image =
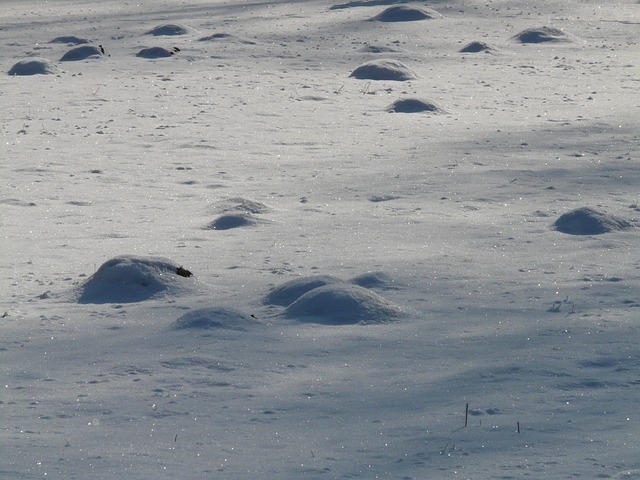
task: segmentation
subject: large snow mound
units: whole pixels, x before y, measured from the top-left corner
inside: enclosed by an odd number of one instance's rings
[[[244,331],[251,327],[260,324],[257,320],[241,311],[236,309],[225,307],[207,307],[195,310],[187,313],[178,318],[172,325],[173,329],[180,330],[184,329],[203,330],[211,330],[219,329]]]
[[[285,317],[303,322],[316,323],[328,325],[375,324],[388,323],[396,320],[403,316],[403,312],[401,308],[368,289],[359,286],[343,283],[335,283],[312,289],[303,295],[285,309]]]
[[[102,51],[99,47],[88,45],[77,47],[70,50],[64,54],[60,61],[79,61],[94,58],[98,58],[102,55]]]
[[[532,28],[524,30],[513,37],[515,39],[521,43],[545,43],[566,42],[570,41],[569,37],[561,30],[556,28],[543,26],[543,27]]]
[[[588,207],[582,207],[563,214],[553,223],[553,228],[560,232],[573,235],[596,235],[616,231],[630,229],[633,225],[629,222],[619,217]]]
[[[141,49],[136,55],[137,57],[149,59],[154,59],[171,57],[179,51],[176,47],[169,49],[162,47],[150,47]]]
[[[399,5],[390,7],[370,19],[371,21],[390,22],[398,22],[417,21],[442,17],[439,13],[429,9],[414,7],[403,5]]]
[[[111,259],[106,262],[84,283],[79,288],[78,303],[125,303],[138,302],[171,294],[181,294],[190,292],[193,288],[193,280],[186,277],[191,273],[169,260],[159,257],[144,257],[132,255],[123,255]]]
[[[284,283],[271,291],[264,299],[264,303],[270,305],[288,306],[294,302],[304,294],[316,288],[327,285],[343,283],[342,279],[328,275],[316,275],[297,278]]]
[[[418,74],[401,62],[396,60],[384,59],[368,62],[358,67],[349,76],[357,79],[380,80],[405,81],[418,78]]]
[[[30,58],[28,59],[22,60],[13,65],[7,74],[14,76],[26,76],[42,74],[55,74],[59,72],[57,66],[47,59],[41,58]]]

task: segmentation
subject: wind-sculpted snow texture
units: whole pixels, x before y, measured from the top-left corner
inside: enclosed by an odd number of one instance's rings
[[[347,479],[639,479],[640,303],[638,71],[638,1],[553,0],[549,1],[244,0],[64,1],[8,0],[0,3],[1,131],[0,248],[0,479],[342,480]]]

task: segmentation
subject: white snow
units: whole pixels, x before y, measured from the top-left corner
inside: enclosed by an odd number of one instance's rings
[[[457,0],[429,3],[439,18],[425,21],[369,21],[395,5],[425,11],[420,3],[364,0],[324,1],[141,0],[137,2],[7,0],[0,5],[0,66],[2,118],[0,296],[0,479],[409,479],[640,478],[638,403],[640,399],[638,189],[638,46],[636,1],[554,0],[546,2]],[[388,108],[403,98],[443,107],[436,113],[389,114]],[[382,66],[391,79],[375,71],[362,80],[350,75],[360,66]],[[144,48],[170,53],[168,58],[137,58]],[[91,54],[72,61],[59,61],[76,47]],[[460,52],[470,44],[495,54]]]

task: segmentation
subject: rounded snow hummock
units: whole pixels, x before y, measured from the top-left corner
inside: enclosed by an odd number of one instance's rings
[[[176,36],[189,34],[191,30],[187,27],[182,25],[174,24],[163,24],[155,27],[146,33],[155,36]]]
[[[336,277],[328,275],[316,275],[293,279],[280,285],[272,290],[264,299],[264,303],[270,305],[288,306],[306,293],[316,288],[323,286],[332,284],[343,283],[343,281]]]
[[[49,43],[55,43],[66,44],[77,45],[90,43],[88,39],[82,38],[75,36],[60,36],[51,40]]]
[[[232,308],[222,307],[206,307],[191,311],[181,316],[173,323],[172,328],[176,330],[188,329],[199,330],[209,330],[216,329],[244,331],[253,326],[261,324],[257,320],[241,311]]]
[[[556,28],[543,26],[544,27],[532,28],[524,30],[513,37],[515,39],[521,43],[531,43],[535,44],[540,43],[569,42],[570,40],[568,36],[561,30]]]
[[[92,58],[99,58],[103,53],[99,47],[87,45],[74,48],[70,50],[64,54],[60,61],[79,61]]]
[[[53,63],[47,59],[41,58],[30,58],[28,59],[22,60],[13,65],[7,74],[14,76],[26,76],[42,74],[44,75],[49,74],[54,74],[58,73],[58,67]]]
[[[633,224],[619,217],[602,212],[589,207],[583,207],[563,214],[553,223],[553,228],[558,231],[566,234],[577,235],[595,235],[632,228]]]
[[[243,227],[249,227],[257,225],[260,221],[251,214],[244,214],[240,213],[238,214],[225,214],[218,217],[207,225],[204,229],[221,230],[228,230]]]
[[[479,53],[483,52],[487,53],[491,53],[495,51],[494,47],[484,42],[479,41],[475,41],[468,44],[459,51],[461,53]]]
[[[162,47],[151,47],[149,48],[145,48],[139,51],[136,55],[137,57],[149,59],[165,58],[170,57],[176,54],[180,50],[175,47],[169,49]]]
[[[385,290],[398,289],[399,285],[392,276],[385,272],[381,271],[374,271],[358,275],[349,280],[349,282],[364,288],[382,289]]]
[[[417,73],[412,70],[401,62],[396,60],[383,59],[371,61],[358,67],[349,76],[357,79],[380,80],[405,81],[418,78]]]
[[[156,257],[144,257],[132,255],[122,255],[106,261],[91,277],[78,287],[79,292],[78,303],[125,303],[138,302],[169,294],[178,294],[187,293],[193,289],[193,282],[185,272],[190,272],[167,259]]]
[[[405,315],[400,307],[388,301],[377,294],[365,288],[344,283],[336,283],[315,288],[304,294],[285,309],[285,316],[303,322],[331,325],[376,324],[388,323],[396,320]]]
[[[370,19],[370,21],[391,22],[400,22],[417,21],[438,18],[442,17],[439,13],[429,9],[401,5],[390,7]]]
[[[422,112],[435,113],[445,113],[442,109],[434,103],[413,98],[407,98],[398,100],[392,103],[387,109],[388,112],[397,113],[418,113]]]

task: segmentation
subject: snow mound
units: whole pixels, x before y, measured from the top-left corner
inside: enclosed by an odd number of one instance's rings
[[[234,197],[232,198],[226,199],[219,202],[214,206],[214,211],[217,213],[235,213],[258,214],[268,213],[270,209],[268,206],[260,202],[240,197]]]
[[[286,308],[285,316],[302,322],[317,323],[329,325],[374,324],[388,323],[396,320],[403,315],[402,309],[373,292],[363,287],[341,283],[335,283],[312,289],[303,295]]]
[[[398,285],[391,275],[385,272],[379,271],[372,272],[368,272],[357,276],[350,279],[350,283],[357,285],[364,288],[382,289],[385,290],[398,289]]]
[[[79,289],[78,303],[129,303],[143,301],[163,295],[188,293],[193,288],[193,281],[187,278],[189,272],[167,259],[156,257],[144,257],[132,255],[122,255],[106,261]]]
[[[155,36],[177,36],[189,34],[192,30],[190,28],[183,25],[175,24],[165,24],[159,25],[147,32],[147,34]]]
[[[254,45],[256,44],[256,42],[240,38],[228,33],[217,33],[200,38],[199,41],[222,41],[235,42],[243,44]]]
[[[50,41],[49,43],[56,44],[67,44],[76,45],[85,44],[89,43],[89,39],[81,38],[74,36],[59,36]]]
[[[513,38],[521,43],[526,43],[524,44],[533,43],[535,44],[540,43],[545,43],[568,42],[570,41],[569,37],[562,31],[556,28],[543,26],[543,27],[526,29],[514,36]]]
[[[418,78],[417,73],[399,61],[386,59],[372,61],[364,64],[358,67],[349,76],[357,79],[380,80],[405,81]]]
[[[429,19],[439,18],[442,16],[433,10],[421,8],[402,5],[393,6],[386,9],[379,14],[371,18],[370,21],[391,22],[398,22],[417,21]]]
[[[148,48],[145,48],[139,51],[136,55],[137,57],[149,59],[153,59],[171,57],[180,50],[175,47],[169,49],[162,47],[152,47]]]
[[[397,113],[418,113],[422,112],[439,113],[444,113],[444,110],[435,104],[434,103],[413,98],[395,100],[387,109],[388,112]]]
[[[484,42],[479,41],[475,41],[468,44],[460,50],[460,53],[479,53],[483,52],[487,53],[491,53],[495,51],[494,47]]]
[[[231,213],[220,216],[206,226],[205,229],[222,230],[228,230],[236,228],[254,226],[261,222],[251,214],[239,213],[235,214]]]
[[[206,330],[219,329],[244,331],[260,323],[252,317],[239,310],[225,307],[206,307],[189,312],[181,316],[173,323],[172,328],[176,330],[188,329],[199,330]]]
[[[315,276],[311,276],[298,278],[288,281],[272,290],[264,299],[264,303],[270,305],[289,306],[303,295],[316,288],[328,285],[343,283],[343,281],[336,277],[328,275],[319,275]]]
[[[98,47],[94,46],[90,46],[86,45],[88,46],[83,46],[74,48],[70,50],[64,54],[60,61],[79,61],[92,58],[98,58],[102,55],[102,51]]]
[[[560,216],[553,224],[554,229],[565,234],[578,235],[595,235],[602,234],[614,231],[625,230],[632,227],[631,223],[619,217],[612,215],[587,207],[584,207],[568,212]]]
[[[32,58],[28,59],[22,60],[13,65],[7,74],[14,76],[27,76],[41,74],[54,74],[58,73],[58,69],[56,65],[51,62],[47,59],[41,58]]]

